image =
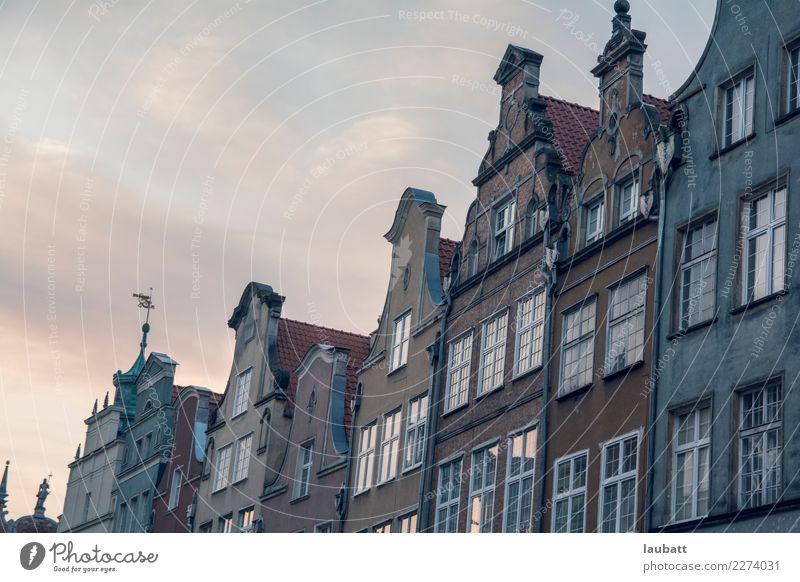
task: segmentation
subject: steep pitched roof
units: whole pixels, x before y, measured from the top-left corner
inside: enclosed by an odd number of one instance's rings
[[[644,97],[644,102],[654,106],[658,109],[660,119],[663,124],[667,124],[669,120],[671,105],[669,101],[651,95],[645,94]]]
[[[440,276],[443,281],[447,275],[448,275],[452,258],[457,244],[457,241],[444,238],[440,238],[439,245],[439,260]]]
[[[545,115],[553,122],[553,144],[562,157],[565,169],[574,173],[580,165],[581,156],[585,145],[598,127],[598,111],[585,106],[547,96],[541,96],[547,104]]]

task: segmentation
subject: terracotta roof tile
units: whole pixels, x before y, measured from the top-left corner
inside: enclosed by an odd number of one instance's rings
[[[598,111],[585,106],[547,96],[541,96],[547,104],[545,116],[553,122],[553,140],[556,150],[560,153],[566,170],[575,173],[579,167],[581,157],[585,145],[598,126]]]
[[[443,281],[447,275],[448,275],[452,258],[458,241],[456,241],[444,238],[440,238],[439,245],[439,258],[440,276]]]
[[[671,104],[666,100],[645,94],[644,97],[644,102],[651,105],[654,105],[658,110],[660,118],[662,124],[667,124],[669,120]]]

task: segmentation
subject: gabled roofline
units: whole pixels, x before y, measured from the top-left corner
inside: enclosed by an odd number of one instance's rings
[[[251,299],[255,296],[260,298],[262,302],[268,303],[271,307],[273,303],[278,306],[282,305],[284,298],[275,292],[271,286],[253,281],[247,284],[243,291],[238,304],[234,309],[230,318],[226,324],[231,328],[236,330],[244,317],[247,313]]]

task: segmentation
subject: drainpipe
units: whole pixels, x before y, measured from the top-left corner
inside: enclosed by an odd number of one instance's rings
[[[353,455],[356,439],[356,434],[357,430],[356,419],[361,397],[360,390],[355,394],[356,404],[353,409],[350,430],[350,441],[348,453],[348,457],[345,472],[345,479],[340,494],[344,497],[341,501],[341,512],[339,516],[339,533],[344,532],[344,528],[351,495],[349,484],[352,476]]]

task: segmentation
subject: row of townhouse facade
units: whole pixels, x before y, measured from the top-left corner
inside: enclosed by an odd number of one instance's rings
[[[248,283],[227,325],[235,332],[233,360],[225,393],[174,385],[175,362],[162,353],[145,358],[146,330],[137,362],[128,373],[115,375],[116,399],[89,417],[86,446],[73,463],[60,530],[211,532],[525,532],[800,531],[800,442],[794,432],[800,413],[796,384],[796,298],[791,285],[800,242],[800,207],[791,202],[800,130],[800,16],[791,0],[773,0],[735,12],[720,0],[707,47],[687,82],[667,101],[644,94],[646,34],[632,27],[629,2],[616,0],[610,37],[592,72],[598,83],[598,110],[541,94],[542,54],[510,44],[493,78],[501,88],[499,120],[473,182],[478,192],[468,210],[461,242],[440,236],[445,208],[429,190],[406,188],[385,238],[391,246],[390,278],[378,326],[368,337],[287,319],[281,315],[285,298],[264,283]],[[767,6],[774,20],[756,17]]]

